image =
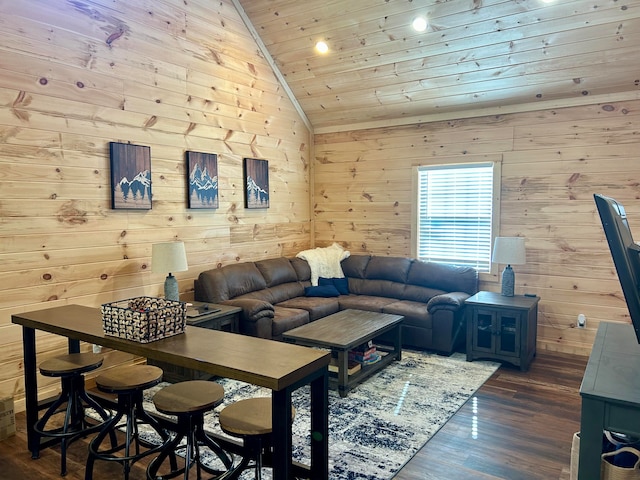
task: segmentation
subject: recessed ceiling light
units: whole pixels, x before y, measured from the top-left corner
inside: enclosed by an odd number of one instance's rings
[[[425,31],[427,27],[427,21],[425,17],[419,16],[414,19],[412,23],[412,27],[413,27],[415,31],[420,32]]]
[[[323,41],[318,41],[315,46],[316,50],[320,53],[322,54],[327,53],[329,49],[327,44]]]

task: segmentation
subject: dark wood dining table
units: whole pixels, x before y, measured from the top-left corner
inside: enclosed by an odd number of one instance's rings
[[[314,480],[328,480],[328,365],[331,357],[328,352],[295,345],[236,334],[187,326],[184,333],[149,343],[139,343],[104,334],[100,309],[81,305],[66,305],[57,307],[12,315],[12,323],[21,325],[23,330],[25,396],[28,448],[36,459],[41,447],[33,430],[39,414],[37,376],[36,329],[67,337],[70,353],[79,352],[81,341],[188,368],[203,371],[216,376],[234,379],[272,389],[273,417],[273,476],[275,480],[293,479],[291,407],[293,390],[310,384],[311,420],[310,424],[311,454],[308,477]]]

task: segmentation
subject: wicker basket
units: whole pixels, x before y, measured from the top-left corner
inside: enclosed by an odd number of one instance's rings
[[[573,434],[571,451],[570,462],[570,480],[577,480],[578,476],[579,455],[580,445],[580,431]]]
[[[602,455],[601,470],[601,480],[640,480],[640,452],[634,448],[630,447],[623,447],[614,451],[606,453]],[[623,452],[626,452],[636,457],[635,463],[633,466],[625,467],[617,466],[609,462],[609,460]]]
[[[186,326],[186,314],[187,308],[186,303],[152,297],[136,297],[130,299],[104,304],[101,309],[102,313],[103,329],[106,335],[122,338],[140,343],[148,343],[167,337],[183,333]]]

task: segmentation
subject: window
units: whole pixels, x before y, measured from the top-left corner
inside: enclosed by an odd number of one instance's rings
[[[418,167],[416,180],[417,200],[415,234],[416,246],[415,256],[423,260],[468,266],[472,266],[482,272],[489,272],[491,268],[491,253],[494,204],[494,186],[497,182],[495,173],[499,170],[494,163],[473,163]]]

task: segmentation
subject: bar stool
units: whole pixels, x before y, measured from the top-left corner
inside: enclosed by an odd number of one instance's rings
[[[237,478],[243,470],[255,467],[255,479],[262,480],[263,455],[270,450],[272,442],[272,399],[268,397],[257,397],[238,401],[224,408],[219,415],[219,423],[222,431],[232,436],[243,439],[245,452],[243,459],[231,478]],[[292,406],[291,416],[293,421],[295,415],[295,410]],[[253,459],[253,465],[250,464]]]
[[[174,478],[182,474],[184,479],[188,480],[190,470],[196,465],[197,479],[201,479],[202,471],[212,475],[212,479],[220,480],[227,478],[233,474],[233,457],[229,455],[212,439],[204,432],[204,414],[219,405],[224,397],[224,388],[215,382],[198,380],[182,382],[170,385],[157,392],[153,398],[154,405],[159,412],[169,415],[177,416],[176,435],[162,450],[158,456],[150,462],[147,471],[147,480],[161,480]],[[184,468],[178,469],[173,468],[171,472],[158,476],[158,471],[165,460],[171,453],[175,453],[184,449],[185,463]],[[206,447],[218,456],[224,466],[224,470],[218,470],[203,464],[201,456],[200,447]],[[179,445],[185,437],[187,442],[183,445]]]
[[[110,415],[92,398],[85,392],[85,382],[83,374],[98,368],[103,364],[103,356],[92,353],[73,353],[52,358],[42,362],[39,368],[41,375],[51,377],[60,377],[62,389],[60,394],[34,426],[38,446],[42,437],[60,438],[61,450],[61,476],[66,475],[66,454],[68,446],[75,440],[101,428],[103,422],[109,419]],[[93,408],[104,421],[93,425],[87,422],[85,411],[87,407]],[[57,426],[48,426],[49,421],[64,411],[64,420],[61,424],[51,421]],[[39,457],[39,452],[34,454],[34,458]],[[65,404],[64,409],[60,408]]]
[[[102,428],[98,434],[89,444],[89,453],[86,466],[85,479],[91,480],[93,476],[93,465],[96,460],[101,460],[121,463],[123,467],[124,478],[128,479],[131,466],[137,461],[162,449],[170,441],[170,436],[161,426],[158,421],[148,414],[143,407],[143,391],[161,382],[164,373],[159,367],[148,365],[132,365],[115,368],[107,371],[96,378],[96,385],[100,391],[117,395],[117,407],[112,418],[103,424]],[[139,426],[144,424],[148,425],[162,438],[162,443],[158,445],[151,444],[139,438]],[[125,438],[123,442],[109,448],[101,448],[106,436],[119,429],[124,429]],[[171,463],[175,468],[175,456]],[[141,451],[141,446],[147,450]]]

